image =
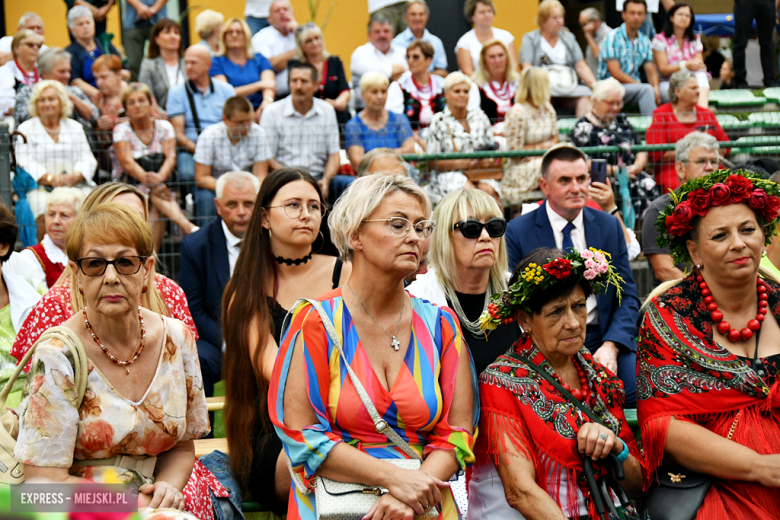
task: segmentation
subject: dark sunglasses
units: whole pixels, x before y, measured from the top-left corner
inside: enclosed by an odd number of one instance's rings
[[[93,257],[89,257],[76,260],[76,263],[84,275],[92,277],[103,275],[109,265],[113,265],[117,273],[124,275],[133,275],[138,273],[147,257],[143,256],[123,256],[110,261],[102,258]]]
[[[497,217],[488,220],[485,224],[477,220],[471,218],[465,221],[459,221],[454,225],[454,229],[459,229],[461,233],[465,238],[472,239],[478,238],[481,235],[483,228],[486,228],[489,236],[494,238],[498,238],[504,235],[506,228],[506,219]]]

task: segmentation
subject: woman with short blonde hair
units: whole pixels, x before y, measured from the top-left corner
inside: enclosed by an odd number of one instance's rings
[[[220,48],[220,39],[222,27],[224,20],[224,14],[210,9],[207,9],[197,15],[195,22],[195,30],[201,39],[198,44],[203,45],[208,49],[212,57],[218,53]]]

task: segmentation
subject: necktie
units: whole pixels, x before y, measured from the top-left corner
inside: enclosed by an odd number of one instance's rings
[[[239,241],[235,246],[236,249],[240,250],[243,243],[243,241]]]
[[[572,222],[568,222],[568,223],[562,230],[563,234],[563,238],[562,245],[563,249],[568,252],[569,249],[575,249],[571,237],[571,232],[575,227]]]

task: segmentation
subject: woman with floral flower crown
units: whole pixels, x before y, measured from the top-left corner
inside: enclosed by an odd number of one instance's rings
[[[688,182],[671,194],[671,203],[659,216],[656,227],[676,262],[690,262],[696,267],[683,279],[662,285],[646,304],[640,331],[637,380],[638,412],[646,458],[646,486],[655,482],[655,473],[691,477],[693,471],[715,477],[698,510],[697,519],[780,519],[780,325],[780,286],[769,278],[763,279],[759,265],[764,247],[776,232],[780,208],[780,186],[757,175],[722,170]]]
[[[643,477],[641,456],[622,409],[625,398],[622,381],[595,360],[584,346],[587,316],[586,298],[612,285],[620,292],[623,281],[609,263],[607,254],[595,249],[565,252],[558,249],[538,248],[521,261],[511,279],[509,289],[495,296],[481,320],[483,329],[492,329],[508,320],[517,319],[525,333],[509,352],[500,357],[481,374],[479,390],[482,414],[475,449],[476,461],[469,486],[469,516],[477,518],[530,519],[596,518],[595,506],[584,476],[584,456],[598,462],[612,454],[623,464],[625,479],[619,483],[630,497],[641,492]],[[603,464],[593,464],[596,477],[608,473]],[[590,410],[597,423],[579,409],[578,405]]]

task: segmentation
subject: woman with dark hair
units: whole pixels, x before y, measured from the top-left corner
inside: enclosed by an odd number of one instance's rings
[[[705,67],[703,54],[704,48],[699,35],[694,33],[695,15],[691,4],[684,2],[678,2],[668,11],[663,30],[656,35],[652,42],[653,57],[661,76],[660,88],[663,103],[668,102],[670,97],[669,90],[669,81],[672,74],[681,70],[688,70],[694,73],[699,85],[700,95],[698,103],[701,107],[708,108],[709,83],[710,75]]]
[[[403,73],[398,80],[389,85],[385,109],[400,114],[405,114],[409,120],[414,130],[427,127],[435,113],[441,112],[444,108],[445,104],[443,92],[444,88],[444,78],[436,74],[432,74],[429,69],[433,61],[434,49],[431,43],[420,40],[415,40],[406,49],[406,56],[409,67],[409,71]]]
[[[622,409],[625,399],[623,382],[594,359],[585,347],[588,296],[609,288],[620,293],[622,280],[601,251],[593,249],[583,251],[537,248],[520,262],[510,280],[508,289],[495,296],[480,320],[483,330],[492,330],[510,320],[517,320],[525,334],[481,374],[479,391],[482,414],[475,453],[477,458],[469,487],[469,515],[478,518],[596,518],[593,497],[585,481],[583,457],[593,459],[596,478],[607,473],[605,465],[595,463],[613,454],[623,466],[626,478],[619,483],[628,495],[638,495],[642,488],[641,455]],[[593,416],[583,416],[578,407],[590,408]]]
[[[167,95],[170,88],[186,80],[181,43],[181,27],[177,21],[167,18],[163,18],[156,23],[150,36],[147,56],[141,63],[138,81],[147,84],[150,88],[152,93],[162,108],[166,108]]]
[[[282,325],[289,308],[301,297],[314,298],[335,289],[348,279],[352,265],[337,258],[320,254],[316,243],[325,240],[319,231],[326,209],[319,185],[311,175],[299,169],[284,168],[269,174],[263,183],[231,280],[226,287],[223,299],[223,332],[226,348],[223,369],[226,385],[225,423],[232,468],[242,488],[251,492],[253,497],[280,516],[286,513],[291,480],[287,470],[281,443],[270,421],[266,402],[271,374],[282,333]]]

